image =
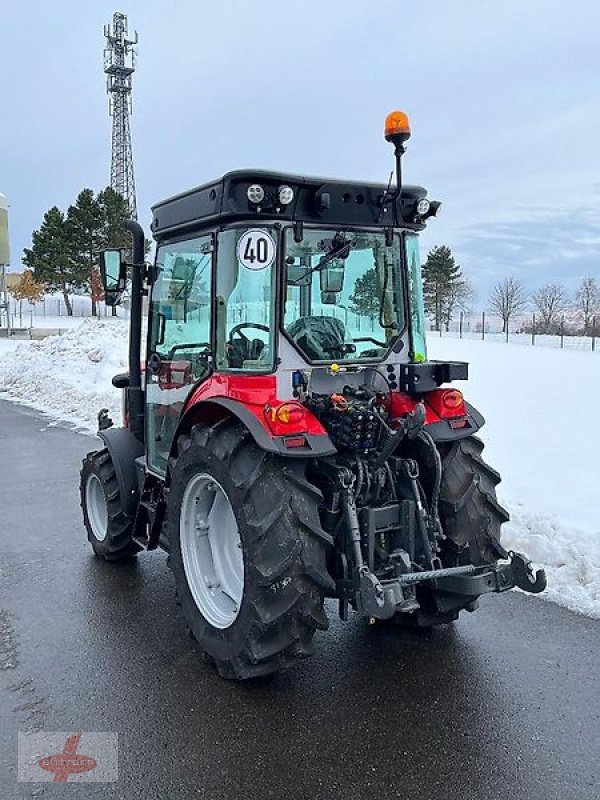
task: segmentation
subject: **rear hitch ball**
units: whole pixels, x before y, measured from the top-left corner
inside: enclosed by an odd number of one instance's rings
[[[531,562],[522,554],[510,550],[509,555],[511,560],[510,565],[513,579],[516,586],[524,591],[531,593],[539,593],[545,590],[547,583],[546,575],[543,569],[534,572]]]

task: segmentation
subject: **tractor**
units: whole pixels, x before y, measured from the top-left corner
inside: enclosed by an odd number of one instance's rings
[[[418,236],[440,207],[421,186],[402,185],[401,164],[411,127],[405,113],[392,111],[385,121],[385,139],[394,145],[395,169],[387,185],[253,170],[236,171],[152,206],[151,230],[157,247],[153,265],[145,265],[145,234],[137,221],[124,222],[132,237],[131,251],[108,249],[100,253],[100,267],[107,303],[117,304],[130,283],[129,372],[115,376],[112,384],[123,392],[123,424],[117,428],[104,409],[98,415],[101,449],[87,454],[81,470],[81,503],[87,535],[96,556],[116,563],[157,547],[167,550],[181,612],[204,657],[227,679],[247,679],[276,672],[311,654],[315,632],[329,627],[324,601],[334,597],[344,621],[353,610],[372,624],[398,623],[426,628],[456,621],[460,611],[475,611],[480,595],[516,587],[536,594],[546,587],[545,573],[534,570],[524,555],[503,549],[499,532],[508,515],[495,496],[500,475],[484,461],[478,432],[485,419],[451,383],[468,378],[467,363],[428,360]]]

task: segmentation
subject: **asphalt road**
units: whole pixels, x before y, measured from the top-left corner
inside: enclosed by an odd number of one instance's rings
[[[483,599],[481,609],[448,628],[426,634],[368,628],[359,618],[342,625],[331,608],[332,628],[319,636],[317,655],[281,676],[248,685],[225,682],[197,657],[174,599],[173,582],[163,553],[142,554],[135,564],[114,567],[95,560],[85,539],[78,502],[79,460],[97,441],[50,424],[36,413],[0,401],[0,797],[140,798],[297,799],[422,798],[429,800],[554,800],[589,800],[600,797],[600,624],[536,599],[512,593]],[[17,732],[30,731],[109,731],[119,733],[119,780],[113,784],[17,784]]]

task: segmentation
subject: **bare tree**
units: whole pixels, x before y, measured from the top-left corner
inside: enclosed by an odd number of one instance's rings
[[[584,336],[590,333],[592,317],[598,309],[600,305],[600,289],[595,278],[587,275],[582,281],[576,295],[576,303],[583,320]]]
[[[568,305],[568,301],[565,288],[559,284],[549,283],[532,292],[532,300],[540,316],[540,333],[550,333],[552,329],[556,324],[558,315],[566,309]]]
[[[519,280],[511,276],[500,281],[495,285],[490,295],[488,302],[491,310],[501,317],[503,324],[503,334],[507,331],[510,319],[526,307],[528,300],[526,293],[523,286]]]
[[[467,278],[461,277],[458,281],[450,283],[447,287],[442,309],[442,320],[447,332],[451,323],[456,311],[467,311],[474,299],[476,294],[471,284]]]

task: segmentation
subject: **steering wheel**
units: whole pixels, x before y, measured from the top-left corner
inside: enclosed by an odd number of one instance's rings
[[[249,342],[248,337],[240,331],[246,328],[252,328],[260,330],[269,333],[270,329],[268,326],[260,324],[248,322],[243,322],[234,326],[231,330],[229,334],[229,341],[232,342],[234,335],[238,335],[247,342]]]
[[[242,330],[248,328],[252,328],[269,333],[270,330],[268,326],[260,324],[248,322],[243,322],[234,326],[231,330],[226,345],[227,356],[230,367],[241,368],[245,360],[257,358],[264,348],[264,343],[259,339],[252,339],[245,335]],[[259,342],[260,348],[256,349]]]

